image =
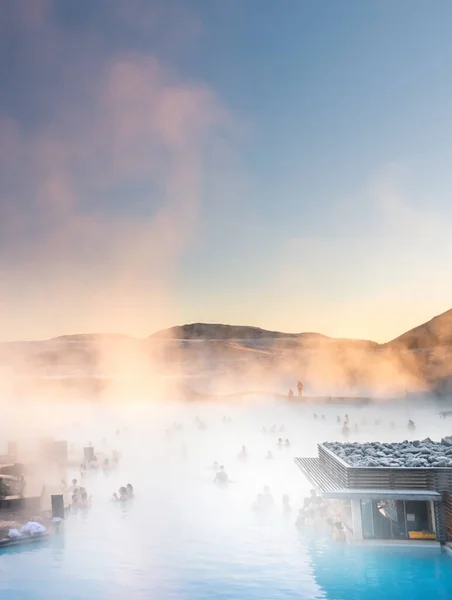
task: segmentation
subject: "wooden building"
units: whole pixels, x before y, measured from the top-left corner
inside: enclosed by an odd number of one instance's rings
[[[397,540],[434,539],[444,543],[452,539],[452,467],[435,467],[419,468],[375,466],[351,466],[323,444],[318,444],[318,457],[295,458],[296,464],[320,495],[330,503],[334,513],[338,515],[356,540]]]

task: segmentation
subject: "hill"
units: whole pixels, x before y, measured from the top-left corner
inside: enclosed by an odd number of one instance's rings
[[[287,333],[276,331],[266,330],[258,327],[248,326],[238,326],[222,324],[193,323],[162,330],[156,332],[150,336],[150,339],[173,339],[184,340],[197,339],[220,340],[250,340],[266,338],[266,339],[289,338],[295,339],[300,337],[327,338],[321,334],[313,333]]]
[[[208,323],[192,323],[158,331],[146,338],[136,338],[121,334],[97,333],[65,335],[41,342],[0,343],[0,374],[11,376],[15,386],[29,385],[33,396],[38,390],[38,380],[54,386],[56,396],[68,389],[75,394],[83,392],[89,379],[126,378],[125,390],[128,395],[137,381],[157,381],[165,377],[174,381],[198,382],[196,390],[231,390],[272,388],[283,392],[300,377],[312,393],[341,396],[351,393],[377,395],[404,394],[405,390],[427,391],[445,395],[452,391],[452,309],[384,344],[363,340],[333,338],[317,333],[290,333],[263,329],[258,327]]]
[[[394,349],[417,350],[433,349],[439,346],[448,347],[452,347],[452,309],[451,309],[412,329],[408,331],[382,346]]]

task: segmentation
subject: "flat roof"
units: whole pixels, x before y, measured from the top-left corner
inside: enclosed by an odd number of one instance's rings
[[[320,459],[309,457],[300,457],[294,459],[295,463],[305,476],[314,488],[316,488],[324,498],[331,499],[370,499],[381,500],[385,499],[402,500],[435,501],[441,501],[441,494],[434,490],[394,489],[343,488],[333,480],[329,474],[323,470]]]

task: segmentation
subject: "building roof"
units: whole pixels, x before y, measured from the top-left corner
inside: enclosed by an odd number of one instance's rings
[[[319,458],[303,457],[299,458],[295,458],[295,463],[309,481],[320,493],[324,498],[349,499],[376,499],[381,500],[385,499],[402,500],[428,500],[439,501],[441,498],[441,494],[435,490],[397,489],[378,489],[356,488],[342,488],[323,468]]]
[[[434,442],[429,437],[421,441],[419,440],[388,443],[373,442],[361,443],[324,442],[323,446],[350,467],[373,468],[377,467],[404,468],[452,468],[452,439],[446,437],[439,442]]]

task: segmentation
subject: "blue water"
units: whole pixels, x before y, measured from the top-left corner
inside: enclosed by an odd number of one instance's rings
[[[436,549],[429,550],[336,545],[323,535],[298,531],[294,526],[295,512],[310,487],[294,465],[293,456],[302,453],[314,454],[317,440],[335,437],[337,408],[329,410],[325,423],[313,423],[307,411],[255,405],[227,409],[234,422],[228,426],[220,418],[227,408],[179,407],[173,409],[130,407],[122,414],[101,408],[83,415],[84,426],[75,433],[69,418],[59,424],[67,435],[85,444],[88,438],[100,449],[105,435],[109,449],[118,446],[123,454],[120,470],[108,475],[98,472],[89,474],[83,484],[93,496],[93,506],[87,515],[72,515],[65,521],[64,532],[39,545],[3,552],[0,556],[0,598],[16,600],[75,600],[102,599],[211,600],[215,598],[245,600],[278,600],[284,598],[346,600],[387,600],[404,597],[415,600],[433,597],[439,600],[452,598],[452,558]],[[270,486],[276,502],[275,509],[266,515],[256,515],[251,508],[254,499],[265,484]],[[281,436],[292,438],[292,447],[288,450],[277,451],[275,436],[261,433],[262,424],[268,426],[273,422],[284,423],[287,429]],[[110,501],[111,493],[127,482],[133,482],[137,495],[131,506],[120,506]],[[215,459],[224,464],[233,483],[227,490],[219,490],[212,483],[213,473],[208,467]],[[184,425],[184,430],[166,438],[163,431],[175,418]],[[285,516],[281,509],[281,495],[290,494],[293,514]],[[236,460],[242,442],[246,444],[251,455],[245,465]],[[208,425],[207,431],[197,431],[193,420],[198,413]],[[276,460],[267,462],[264,457],[270,449]],[[122,430],[118,438],[114,432],[119,422]],[[429,428],[437,425],[433,417]],[[181,450],[185,443],[187,456]]]

